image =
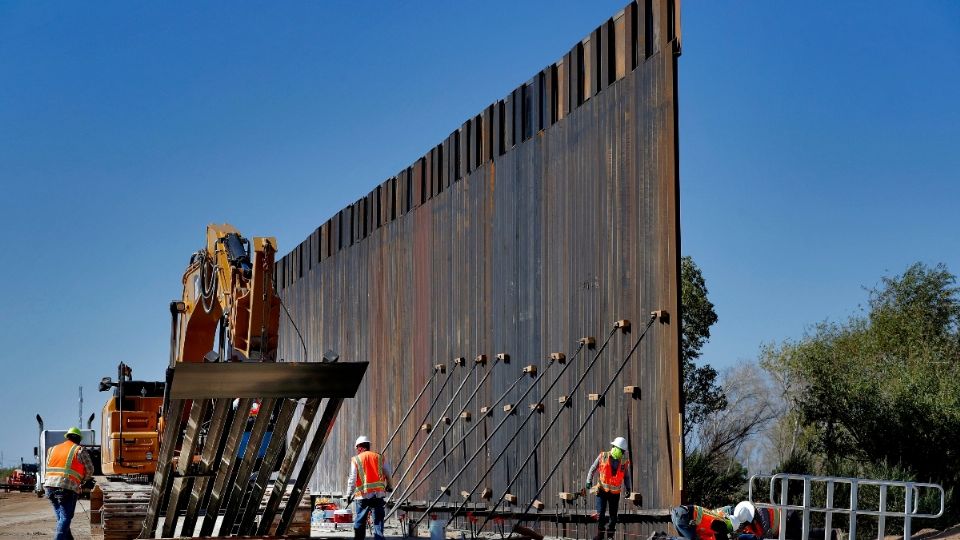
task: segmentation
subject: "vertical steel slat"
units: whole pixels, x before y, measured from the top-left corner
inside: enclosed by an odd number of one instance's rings
[[[514,114],[515,101],[514,97],[516,92],[515,91],[505,97],[504,104],[503,125],[504,153],[510,150],[516,143],[514,125],[515,112]]]
[[[903,534],[904,539],[910,539],[912,534],[911,525],[911,514],[915,511],[912,507],[912,500],[914,488],[912,484],[908,483],[905,489],[904,518],[904,529]]]
[[[250,476],[272,416],[278,399],[266,399],[261,402],[261,407],[248,438],[243,457],[238,467],[232,487],[229,491],[229,496],[225,499],[226,507],[220,530],[220,535],[231,534],[236,521],[237,515],[241,508],[245,491],[249,484]],[[283,434],[273,433],[282,438]],[[271,435],[271,440],[275,439]]]
[[[492,122],[491,160],[504,154],[504,150],[503,146],[504,140],[503,128],[504,126],[504,101],[498,100],[494,106],[492,117]]]
[[[885,535],[886,513],[888,489],[888,485],[884,484],[880,486],[879,503],[879,508],[880,514],[878,517],[878,540],[883,540]]]
[[[190,479],[181,477],[188,472],[192,461],[192,457],[196,452],[199,431],[201,423],[204,419],[209,408],[210,400],[193,400],[183,443],[180,450],[180,458],[177,465],[178,476],[173,479],[172,487],[168,501],[165,520],[162,529],[162,537],[172,537],[178,518],[178,509],[180,505],[182,493],[184,489],[190,490]]]
[[[525,85],[521,85],[513,91],[512,97],[513,109],[513,119],[512,123],[513,131],[513,141],[514,145],[518,146],[524,141],[524,121],[525,115],[524,111],[525,105],[524,93]]]
[[[835,484],[833,480],[828,480],[826,488],[826,508],[828,509],[825,514],[825,520],[824,529],[828,536],[832,528],[832,524],[833,512],[831,511],[834,507],[834,502]],[[783,517],[785,516],[781,516],[780,525],[784,528]],[[829,539],[829,536],[824,537]]]
[[[322,417],[288,499],[287,504],[283,510],[276,530],[274,535],[282,535],[286,533],[302,496],[304,488],[312,475],[318,459],[323,449],[344,400],[340,398],[329,398],[327,402]]]
[[[141,537],[152,538],[157,525],[159,509],[162,499],[161,495],[165,493],[169,484],[171,469],[171,462],[180,429],[180,421],[185,400],[171,400],[165,413],[164,418],[165,427],[161,443],[156,471],[153,484],[153,493],[143,525]]]
[[[849,526],[848,533],[849,531],[849,538],[854,539],[856,538],[856,525],[857,527],[856,519],[858,507],[858,499],[859,483],[855,480],[851,482],[850,495],[850,503]]]
[[[223,398],[216,401],[201,456],[199,474],[209,474],[214,467],[215,460],[218,456],[223,438],[232,400]],[[201,502],[209,496],[209,489],[212,485],[208,478],[202,476],[195,479],[193,485],[182,529],[184,535],[192,535],[196,523]]]
[[[223,450],[215,479],[209,497],[205,514],[200,523],[200,536],[210,536],[216,523],[228,484],[237,461],[236,452],[246,425],[253,399],[246,398],[240,400],[234,414]]]
[[[277,478],[274,482],[270,496],[265,506],[256,535],[266,535],[272,523],[278,507],[284,493],[287,483],[293,472],[304,446],[305,441],[308,435],[321,402],[320,398],[311,398],[306,401],[303,411],[291,438],[289,447],[279,470]]]
[[[273,433],[255,481],[247,499],[246,510],[241,516],[238,535],[253,535],[254,519],[257,513],[271,474],[274,469],[286,443],[286,435],[299,401],[295,399],[283,399],[273,429]]]
[[[781,482],[781,494],[780,492],[781,505],[785,505],[789,502],[788,491],[789,485],[788,480],[785,476]],[[780,528],[779,535],[779,540],[786,540],[786,526]],[[773,490],[773,483],[771,483],[771,494]],[[782,518],[786,518],[783,514]]]

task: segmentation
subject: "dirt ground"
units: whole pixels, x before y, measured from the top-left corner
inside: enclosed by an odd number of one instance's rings
[[[56,522],[51,505],[47,499],[38,497],[32,493],[0,493],[0,538],[27,538],[54,537]],[[89,508],[89,500],[79,500],[71,529],[75,540],[91,540],[88,518],[86,512]]]
[[[50,503],[44,498],[39,498],[33,493],[0,493],[0,538],[37,538],[54,536],[56,523]],[[88,518],[89,501],[81,499],[78,503],[71,529],[76,540],[91,540]],[[960,524],[943,531],[937,531],[930,529],[917,530],[912,537],[919,540],[960,540]],[[321,536],[329,538],[343,537],[353,538],[347,531],[324,531]],[[398,531],[387,530],[388,538],[393,538]],[[888,536],[883,540],[897,540],[903,537]]]

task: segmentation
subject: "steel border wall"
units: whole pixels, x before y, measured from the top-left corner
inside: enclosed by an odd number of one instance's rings
[[[356,399],[345,405],[313,484],[315,489],[341,491],[354,436],[363,433],[384,442],[437,364],[456,357],[509,352],[514,362],[499,368],[470,411],[494,400],[527,364],[539,363],[553,351],[573,352],[577,338],[589,335],[602,339],[615,319],[628,318],[641,325],[651,310],[662,309],[674,315],[668,324],[657,324],[622,377],[624,385],[640,386],[640,397],[615,394],[588,428],[583,442],[545,493],[547,505],[555,505],[556,492],[579,490],[587,466],[616,434],[630,438],[635,482],[647,508],[664,508],[680,503],[682,450],[679,361],[679,213],[676,70],[679,53],[679,5],[672,0],[634,1],[574,45],[563,57],[473,117],[405,169],[329,219],[277,263],[278,289],[307,344],[309,360],[318,360],[328,348],[339,352],[342,361],[369,360],[372,365]],[[597,392],[632,343],[632,335],[615,337],[604,359],[588,378],[585,392]],[[539,435],[542,422],[534,420],[488,483],[503,484]],[[516,493],[533,492],[560,449],[543,448]],[[301,345],[286,316],[282,318],[280,357],[301,360]],[[559,425],[558,440],[574,432],[587,409],[586,393]],[[442,474],[420,489],[423,500],[433,495],[443,482]],[[508,428],[490,443],[489,454],[494,457],[510,434]],[[470,448],[451,455],[447,469],[453,474]],[[573,365],[558,388],[570,387],[581,369]],[[411,421],[397,438],[423,437]],[[542,396],[549,410],[558,405],[554,396]],[[426,413],[425,402],[412,416]]]

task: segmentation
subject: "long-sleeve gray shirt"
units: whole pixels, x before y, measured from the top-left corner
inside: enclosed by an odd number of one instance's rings
[[[594,482],[594,478],[598,471],[602,454],[599,454],[588,471],[586,479],[586,483],[591,484]],[[628,492],[632,492],[632,477],[629,467],[625,467],[624,470],[623,487]],[[611,455],[610,461],[613,471],[616,472],[620,466],[621,460],[614,459]]]

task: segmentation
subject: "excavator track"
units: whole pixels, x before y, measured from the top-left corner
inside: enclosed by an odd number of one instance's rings
[[[152,489],[151,485],[98,477],[97,482],[90,499],[90,529],[92,538],[107,540],[133,540],[139,537],[146,516]],[[286,533],[287,537],[310,537],[310,522],[311,502],[309,493],[303,493]],[[270,498],[273,486],[267,488],[260,504],[258,513],[262,515]],[[287,488],[279,506],[283,508],[287,506],[291,489]],[[275,516],[272,529],[279,523],[279,516]]]
[[[139,537],[150,500],[152,489],[151,484],[141,484],[98,477],[90,498],[90,511],[91,537],[107,540],[132,540]]]

